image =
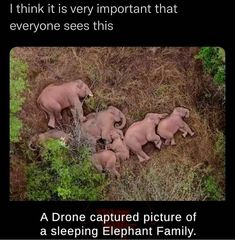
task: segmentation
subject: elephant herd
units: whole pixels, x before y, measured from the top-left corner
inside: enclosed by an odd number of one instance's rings
[[[91,159],[94,166],[100,171],[108,171],[120,179],[120,173],[116,170],[118,163],[130,158],[130,151],[136,155],[141,163],[151,158],[143,151],[142,147],[148,142],[153,142],[156,148],[160,149],[164,138],[164,145],[175,145],[174,134],[179,130],[184,138],[188,134],[193,137],[194,133],[183,119],[189,117],[189,110],[183,107],[175,107],[171,114],[165,113],[147,113],[143,120],[135,122],[128,128],[124,134],[122,129],[126,126],[126,117],[118,108],[111,106],[102,111],[94,112],[84,117],[81,99],[87,97],[94,96],[89,88],[82,80],[78,80],[57,84],[50,84],[42,91],[37,100],[38,105],[44,112],[48,121],[48,125],[51,129],[46,132],[37,135],[31,138],[29,146],[34,151],[36,146],[41,144],[46,140],[50,138],[61,139],[68,144],[72,137],[63,131],[55,129],[57,123],[62,120],[62,110],[69,108],[75,122],[79,123],[81,130],[89,140],[93,146],[96,146],[98,140],[102,139],[106,146],[100,151],[94,152]]]

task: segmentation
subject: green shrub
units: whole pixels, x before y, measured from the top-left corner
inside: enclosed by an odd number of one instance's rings
[[[218,47],[202,47],[199,52],[197,56],[196,54],[196,59],[201,59],[203,63],[204,71],[212,75],[215,83],[219,85],[220,85],[224,84],[225,80],[225,52],[222,48]]]
[[[77,152],[76,157],[72,157],[68,146],[66,146],[61,140],[54,140],[50,139],[44,144],[41,151],[41,155],[42,161],[38,164],[33,163],[29,165],[27,177],[28,185],[27,195],[29,200],[98,200],[102,198],[103,190],[106,184],[105,177],[94,170],[91,163],[91,154],[88,147],[81,147]]]
[[[213,176],[208,176],[204,178],[203,185],[203,189],[205,193],[207,196],[207,200],[214,200],[216,201],[221,200],[223,199],[223,195],[221,189]]]
[[[19,142],[20,132],[23,126],[22,121],[18,118],[17,114],[21,111],[25,99],[22,95],[23,93],[27,88],[27,65],[20,60],[17,59],[11,56],[10,59],[10,139],[11,143],[14,143]]]

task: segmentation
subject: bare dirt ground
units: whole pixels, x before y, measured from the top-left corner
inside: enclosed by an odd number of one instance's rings
[[[33,134],[47,131],[47,122],[43,113],[37,107],[36,100],[42,89],[50,83],[70,81],[82,78],[91,88],[95,96],[84,103],[85,114],[90,112],[103,109],[109,105],[114,105],[124,112],[127,118],[127,125],[125,129],[132,123],[143,118],[147,112],[171,112],[175,106],[184,106],[190,109],[191,116],[187,121],[189,125],[196,133],[196,137],[183,139],[179,133],[176,137],[176,146],[163,147],[161,151],[155,149],[151,143],[146,146],[145,150],[151,157],[150,161],[143,164],[139,163],[136,156],[132,155],[128,162],[121,163],[122,180],[118,183],[112,179],[105,195],[105,199],[110,200],[203,200],[207,198],[199,188],[203,177],[209,175],[213,175],[222,190],[224,189],[224,159],[219,156],[215,148],[217,131],[224,132],[225,122],[224,101],[218,89],[214,84],[210,76],[204,74],[201,62],[194,60],[199,48],[171,47],[157,48],[153,51],[149,48],[142,47],[136,48],[129,47],[55,48],[16,48],[12,50],[14,56],[25,61],[29,65],[28,82],[31,91],[25,93],[26,100],[20,116],[24,123],[24,131],[22,137],[22,142],[26,147],[29,139]],[[23,148],[18,150],[17,157],[11,159],[11,182],[13,199],[23,199],[25,188],[25,179],[21,169],[22,162],[28,162],[22,155]]]

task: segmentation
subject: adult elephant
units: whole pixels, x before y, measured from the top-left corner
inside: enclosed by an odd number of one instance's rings
[[[55,129],[55,122],[62,119],[61,111],[66,108],[70,108],[75,121],[77,118],[77,113],[80,120],[81,121],[85,120],[84,119],[82,105],[80,98],[83,98],[87,96],[93,96],[92,92],[86,84],[81,80],[76,80],[78,81],[73,81],[60,84],[51,84],[44,88],[37,100],[37,102],[41,109],[46,113],[49,118],[48,126]]]
[[[113,106],[109,106],[107,109],[96,113],[91,113],[86,116],[86,120],[82,125],[82,130],[91,137],[95,142],[101,138],[107,142],[105,143],[111,143],[112,139],[111,137],[111,133],[114,129],[115,130],[121,135],[123,135],[121,129],[123,129],[126,124],[126,118],[124,114],[117,108]],[[117,125],[120,121],[121,125]]]
[[[161,119],[165,118],[167,115],[167,113],[160,114],[154,113],[148,113],[143,120],[133,123],[127,130],[125,135],[125,139],[124,139],[127,146],[132,152],[136,154],[140,162],[146,161],[150,159],[150,157],[143,151],[142,146],[146,144],[148,142],[154,142],[155,145],[159,150],[161,146],[161,141],[160,137],[156,134],[156,130],[155,129]]]

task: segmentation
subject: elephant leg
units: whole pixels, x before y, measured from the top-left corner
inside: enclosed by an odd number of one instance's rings
[[[111,174],[116,176],[118,180],[119,178],[120,180],[121,175],[120,174],[116,169],[114,166],[113,168],[107,169]]]
[[[143,162],[149,160],[150,158],[143,150],[139,152],[138,151],[137,156],[140,162]]]
[[[173,137],[171,140],[171,145],[173,145],[171,146],[176,145],[175,139]]]
[[[115,175],[118,179],[120,178],[120,174],[116,169],[117,160],[115,155],[113,155],[113,157],[112,155],[106,165],[105,169],[111,173],[111,174]]]
[[[98,171],[102,172],[103,171],[103,167],[102,166],[97,159],[92,159],[92,162],[94,166]]]
[[[61,112],[55,112],[54,114],[57,122],[58,122],[59,124],[62,119],[62,117]]]
[[[72,108],[70,108],[70,110],[72,114],[74,122],[77,123],[77,114],[76,109]]]
[[[161,149],[161,147],[162,141],[160,140],[156,141],[154,141],[154,143],[156,147],[156,148]]]
[[[115,165],[116,168],[120,168],[120,162],[118,160]]]
[[[150,142],[154,142],[155,146],[160,149],[161,143],[160,137],[154,133],[151,132],[147,134],[147,140]]]
[[[179,132],[180,130],[183,134],[181,135],[185,138],[186,137],[188,132],[183,128],[179,128]]]
[[[52,128],[55,128],[55,117],[53,113],[52,112],[48,113],[49,117],[49,119],[48,126]]]
[[[82,105],[79,100],[77,101],[76,102],[75,100],[74,105],[71,109],[72,114],[75,122],[76,122],[78,118],[79,122],[84,122],[86,119],[86,117],[84,117]]]
[[[193,137],[194,133],[190,128],[187,123],[184,122],[184,124],[182,128],[188,133],[189,133],[191,137],[192,135]]]
[[[166,139],[164,143],[166,145],[170,145],[171,141],[171,139]]]
[[[103,171],[103,167],[98,163],[95,163],[94,165],[98,171],[102,172]]]
[[[46,119],[48,119],[48,113],[44,111],[43,112],[44,114]]]
[[[116,175],[117,179],[120,179],[121,176],[119,172],[115,169],[113,169],[113,173]]]

